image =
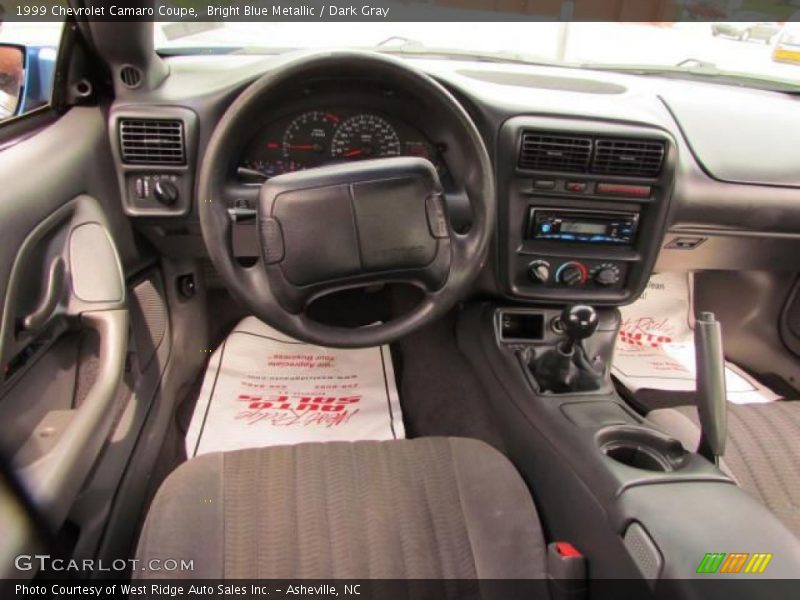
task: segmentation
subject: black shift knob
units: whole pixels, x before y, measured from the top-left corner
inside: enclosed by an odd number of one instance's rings
[[[574,344],[580,340],[588,338],[594,334],[599,323],[598,315],[595,309],[588,305],[572,305],[566,307],[562,312],[560,320],[563,330],[568,339],[566,345],[563,349],[567,352],[571,352]]]

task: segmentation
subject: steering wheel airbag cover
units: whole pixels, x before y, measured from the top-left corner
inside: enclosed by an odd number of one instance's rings
[[[272,219],[277,221],[282,232],[284,257],[280,267],[287,280],[296,285],[307,285],[365,272],[376,272],[425,267],[435,259],[440,243],[433,235],[428,221],[427,208],[429,198],[441,193],[437,173],[429,161],[417,158],[389,158],[301,171],[272,178],[262,186],[260,195],[259,220]],[[269,248],[269,241],[262,240],[264,247]]]

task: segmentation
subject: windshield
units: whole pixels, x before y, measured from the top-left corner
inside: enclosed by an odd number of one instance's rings
[[[791,46],[800,47],[800,31],[794,31],[792,32],[787,32],[783,33],[779,39],[778,44],[780,46]]]
[[[409,23],[394,22],[376,23],[227,22],[223,23],[156,23],[156,45],[164,53],[221,52],[273,53],[300,48],[338,47],[375,48],[382,51],[423,56],[477,58],[523,62],[544,62],[567,66],[591,66],[629,70],[635,67],[645,67],[654,75],[659,68],[675,75],[685,72],[697,77],[741,79],[754,85],[760,81],[780,83],[782,88],[800,86],[800,57],[775,56],[780,40],[796,40],[796,25],[771,22],[715,22],[647,23],[591,22]]]

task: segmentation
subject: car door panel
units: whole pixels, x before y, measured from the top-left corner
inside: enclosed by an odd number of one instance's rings
[[[2,451],[54,532],[63,525],[107,445],[123,408],[118,394],[130,354],[128,296],[124,263],[129,271],[139,258],[129,226],[121,212],[102,109],[74,108],[48,127],[0,152],[0,339],[0,435]]]
[[[107,439],[113,419],[112,407],[122,375],[127,352],[128,316],[124,280],[118,255],[108,234],[104,215],[97,201],[87,195],[81,195],[62,206],[33,230],[20,247],[10,274],[0,328],[0,360],[9,366],[0,403],[7,418],[0,425],[0,430],[13,427],[19,440],[21,430],[29,436],[15,452],[13,462],[36,501],[58,527]],[[63,346],[58,343],[64,333],[94,331],[98,341],[94,383],[79,406],[74,401],[74,390],[63,384],[71,378],[63,377],[36,397],[15,384],[26,377],[48,381],[49,373],[36,361],[32,364],[15,362],[21,354],[36,357],[38,344],[56,343],[55,352]],[[31,430],[20,427],[15,415],[29,413],[32,404],[45,407],[33,412],[42,417]],[[73,351],[59,361],[74,371],[78,363]],[[49,307],[49,314],[37,317],[36,329],[25,329],[30,315],[43,314],[43,307]],[[63,281],[55,284],[50,281],[54,271]],[[53,270],[50,266],[61,264],[62,268]],[[36,417],[24,423],[29,427]],[[58,294],[54,301],[47,295]],[[37,295],[29,292],[38,287]]]

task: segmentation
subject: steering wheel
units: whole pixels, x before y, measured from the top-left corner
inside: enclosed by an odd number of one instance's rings
[[[198,188],[199,216],[203,236],[211,260],[234,296],[262,321],[299,340],[331,347],[367,347],[391,342],[439,318],[466,294],[485,262],[495,221],[495,188],[490,158],[474,123],[453,96],[429,76],[393,58],[370,52],[324,51],[289,58],[254,82],[229,106],[212,134],[200,169]],[[469,199],[473,223],[464,235],[451,229],[438,173],[430,161],[412,157],[392,157],[319,167],[272,177],[260,187],[256,221],[261,254],[254,266],[241,266],[233,254],[231,218],[228,211],[233,164],[243,142],[252,135],[252,124],[284,98],[287,89],[316,78],[330,78],[332,74],[391,84],[413,95],[449,134],[462,166],[452,174]],[[399,282],[412,284],[424,291],[420,302],[406,314],[387,322],[355,328],[323,324],[308,317],[307,308],[314,299],[338,290],[370,285]]]

